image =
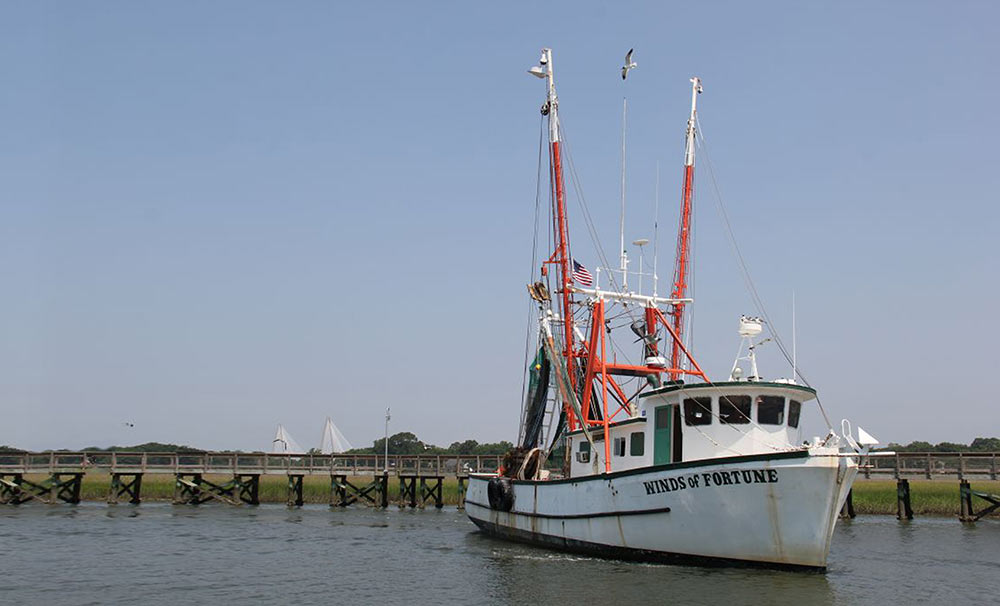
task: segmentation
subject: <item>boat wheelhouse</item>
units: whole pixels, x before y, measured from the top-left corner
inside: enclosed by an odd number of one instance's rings
[[[803,445],[801,423],[803,406],[815,401],[816,390],[788,382],[731,381],[705,384],[670,384],[641,394],[635,415],[609,424],[610,454],[610,470],[614,472],[648,466],[725,457],[783,452]],[[571,455],[570,477],[580,477],[594,473],[594,468],[604,471],[604,436],[599,431],[591,435],[598,448],[592,448],[582,429],[566,434],[567,446]]]

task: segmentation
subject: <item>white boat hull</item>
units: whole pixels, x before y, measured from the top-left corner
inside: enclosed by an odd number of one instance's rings
[[[487,487],[494,474],[472,475],[466,497],[466,511],[472,521],[483,531],[501,537],[596,555],[653,561],[673,561],[700,564],[743,564],[816,569],[825,568],[834,526],[857,472],[857,459],[841,456],[832,448],[685,462],[572,479],[545,481],[513,481],[506,489],[514,491],[511,511],[501,511],[503,504],[491,508]]]

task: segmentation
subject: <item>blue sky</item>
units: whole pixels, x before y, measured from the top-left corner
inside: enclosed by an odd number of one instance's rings
[[[519,406],[542,85],[525,74],[543,46],[553,47],[568,147],[607,251],[617,242],[620,106],[626,91],[630,104],[628,238],[650,237],[657,161],[661,167],[661,276],[670,274],[690,76],[703,77],[700,117],[719,188],[767,309],[788,340],[791,292],[797,293],[799,362],[834,419],[849,418],[884,440],[962,441],[1000,432],[990,396],[998,277],[996,140],[1000,139],[997,10],[992,3],[571,3],[480,5],[457,3],[96,2],[0,4],[0,276],[0,442],[34,449],[167,440],[211,448],[263,448],[281,421],[303,446],[316,445],[327,414],[357,446],[381,435],[383,408],[393,406],[392,431],[410,430],[429,442],[514,439]],[[696,184],[696,352],[712,377],[725,376],[736,348],[736,319],[753,310],[722,228],[703,156]],[[597,264],[574,198],[570,203],[575,255],[587,265]],[[769,377],[789,374],[775,352],[762,352],[762,372]],[[617,72],[630,46],[639,65],[624,89]]]

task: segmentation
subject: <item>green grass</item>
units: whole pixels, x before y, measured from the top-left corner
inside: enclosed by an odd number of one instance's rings
[[[955,478],[951,480],[909,480],[911,505],[914,515],[959,515],[959,480]],[[895,480],[870,480],[858,479],[853,486],[853,501],[856,514],[884,514],[895,515],[897,507],[897,489]],[[1000,494],[1000,481],[969,480],[973,491]],[[983,507],[986,502],[974,497],[973,506],[978,509]]]

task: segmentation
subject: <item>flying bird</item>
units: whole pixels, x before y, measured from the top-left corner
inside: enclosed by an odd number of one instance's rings
[[[632,57],[634,49],[630,49],[625,57],[625,63],[622,69],[622,79],[625,80],[629,71],[632,69],[637,67],[636,63],[632,61]]]

